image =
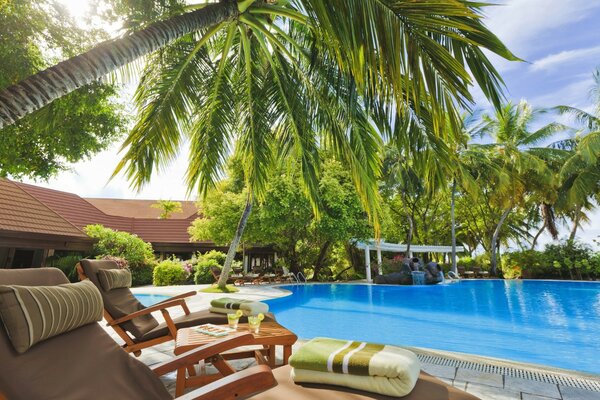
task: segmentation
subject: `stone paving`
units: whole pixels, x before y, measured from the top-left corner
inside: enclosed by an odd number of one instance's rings
[[[600,400],[600,392],[587,390],[569,386],[519,378],[507,375],[484,372],[458,367],[428,363],[422,363],[422,369],[427,372],[454,386],[486,400]],[[279,289],[267,286],[246,286],[238,293],[227,295],[234,297],[252,298],[257,300],[283,296],[287,293]],[[150,366],[168,360],[172,357],[173,343],[166,343],[143,351],[140,360]],[[133,289],[134,293],[150,293],[174,295],[188,291],[201,289],[207,285],[157,288],[152,287],[138,288]],[[223,296],[219,294],[202,293],[189,299],[188,303],[191,309],[199,309],[208,307],[211,299]],[[174,391],[175,373],[165,375],[162,379],[169,390]],[[253,362],[248,360],[240,360],[234,365],[238,369],[248,368]],[[600,377],[589,377],[584,378],[600,382]],[[277,357],[281,363],[281,349],[278,349]],[[485,358],[478,357],[478,363],[485,362]],[[119,342],[112,330],[106,329]],[[514,364],[515,368],[520,368],[523,364]],[[451,354],[445,352],[438,357],[443,360],[443,354]],[[432,354],[432,350],[427,350],[426,354]],[[161,319],[160,312],[155,317]],[[495,360],[490,360],[490,364],[495,364]],[[576,373],[572,377],[581,378]],[[295,347],[301,345],[300,341]],[[419,349],[414,350],[419,354]],[[179,311],[172,315],[179,314]]]

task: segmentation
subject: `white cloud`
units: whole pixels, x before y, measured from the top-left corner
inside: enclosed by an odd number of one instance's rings
[[[82,161],[73,166],[72,170],[63,172],[46,182],[25,181],[29,183],[58,190],[74,193],[83,197],[103,197],[141,199],[163,199],[186,200],[186,187],[184,181],[185,172],[187,165],[187,157],[184,152],[172,165],[160,173],[154,173],[150,183],[139,192],[132,190],[124,177],[120,175],[111,180],[109,179],[120,159],[118,152],[120,145],[118,144],[86,161]]]
[[[534,71],[539,71],[543,70],[547,71],[556,69],[558,67],[562,67],[566,64],[569,64],[592,58],[597,58],[600,54],[600,46],[564,51],[549,55],[533,62],[530,68]]]
[[[592,77],[587,77],[589,78],[577,80],[564,86],[555,86],[549,85],[546,92],[530,99],[531,104],[537,107],[551,107],[559,105],[568,105],[579,108],[589,107],[588,95],[589,89],[594,83]]]
[[[526,58],[529,53],[536,45],[536,39],[543,33],[584,19],[589,16],[589,11],[595,8],[600,8],[600,2],[585,0],[507,0],[498,6],[487,7],[485,22],[492,32],[496,33],[503,42],[521,58]]]

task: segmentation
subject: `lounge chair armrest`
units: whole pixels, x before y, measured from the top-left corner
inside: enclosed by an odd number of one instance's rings
[[[195,291],[190,291],[170,298],[162,301],[158,303],[156,303],[156,305],[171,301],[171,300],[175,300],[182,299],[196,295],[198,293]]]
[[[171,307],[180,306],[185,307],[185,299],[176,299],[153,305],[125,316],[112,321],[107,325],[111,326],[118,325],[124,322],[129,321],[135,318],[152,313],[153,312],[164,310]]]
[[[255,394],[271,388],[277,385],[277,383],[270,368],[265,365],[261,365],[251,367],[247,369],[233,374],[206,385],[189,393],[179,397],[175,400],[212,400],[216,399],[225,400],[236,400],[245,399]]]
[[[159,364],[151,369],[157,376],[161,376],[165,374],[176,370],[179,368],[183,368],[203,360],[240,346],[252,345],[254,341],[253,335],[249,333],[241,333],[204,345],[175,357],[168,361],[160,364]]]

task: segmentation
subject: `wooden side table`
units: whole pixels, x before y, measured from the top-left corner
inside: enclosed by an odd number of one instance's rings
[[[262,322],[258,334],[253,333],[254,341],[251,345],[263,345],[262,349],[258,350],[265,356],[268,363],[272,369],[276,366],[275,358],[276,346],[283,346],[283,365],[287,364],[292,352],[292,346],[297,340],[297,335],[275,322]],[[216,337],[197,332],[194,327],[178,329],[175,345],[174,355],[179,355],[196,348],[226,337]],[[197,376],[194,366],[177,370],[176,396],[181,396],[186,388],[200,386],[220,378],[220,374],[208,376]],[[246,358],[251,358],[255,356],[255,350],[228,352],[204,361],[212,363],[224,376],[234,372],[224,360],[230,360]],[[249,332],[248,323],[239,323],[237,332]]]

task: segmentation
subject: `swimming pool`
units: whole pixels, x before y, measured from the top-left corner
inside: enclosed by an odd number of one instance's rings
[[[148,307],[165,300],[170,298],[171,296],[162,295],[156,294],[135,294],[135,296],[144,306]]]
[[[398,286],[354,284],[313,284],[284,286],[293,295],[267,301],[279,322],[303,338],[325,336],[461,352],[545,365],[600,374],[600,283],[590,282],[477,280],[445,285],[421,286]]]

